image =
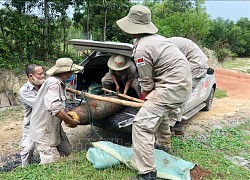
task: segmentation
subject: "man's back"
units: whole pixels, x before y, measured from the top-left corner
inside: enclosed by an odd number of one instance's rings
[[[140,38],[140,39],[136,48],[135,59],[140,77],[140,81],[142,84],[143,90],[150,91],[155,88],[157,94],[153,93],[149,94],[147,98],[165,104],[177,104],[185,102],[189,97],[191,93],[191,74],[189,62],[187,60],[180,50],[178,49],[164,37],[159,35],[151,35]],[[143,60],[147,65],[143,65],[142,63],[138,63],[138,59],[143,58]]]
[[[180,37],[170,37],[172,38],[167,38],[167,40],[174,44],[186,57],[189,62],[190,62],[192,74],[194,78],[196,76],[199,74],[199,68],[206,69],[208,68],[207,62],[208,58],[198,46],[198,45],[189,39]]]

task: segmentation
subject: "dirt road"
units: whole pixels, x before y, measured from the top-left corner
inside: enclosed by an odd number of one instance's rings
[[[230,98],[237,99],[246,100],[250,100],[250,75],[248,74],[240,73],[236,71],[232,71],[221,69],[216,69],[215,72],[217,83],[217,87],[220,89],[226,90],[227,91]]]
[[[202,138],[213,128],[221,128],[227,126],[234,126],[239,124],[249,119],[250,115],[250,75],[228,70],[220,69],[216,69],[215,72],[217,83],[217,88],[225,90],[228,92],[229,97],[221,99],[214,99],[212,109],[208,112],[200,112],[189,120],[184,122],[185,130],[185,136],[191,136],[196,134]],[[19,151],[19,143],[22,136],[22,122],[23,116],[21,107],[15,107],[14,110],[8,110],[0,109],[0,122],[1,120],[0,133],[1,138],[0,145],[0,167],[3,165],[4,159],[9,158],[15,154],[17,155]],[[71,141],[74,142],[75,149],[80,149],[84,148],[82,141],[90,138],[98,138],[98,136],[92,132],[90,126],[80,126],[74,129],[66,128],[66,131]],[[117,134],[110,132],[102,131],[101,133],[104,138],[115,138]]]
[[[250,118],[250,75],[230,70],[220,69],[216,69],[215,73],[217,84],[217,88],[222,90],[226,90],[229,97],[220,99],[214,99],[211,111],[202,111],[197,114],[185,123],[185,135],[190,136],[195,134],[199,134],[203,136],[212,129],[216,128],[220,128],[230,126],[235,126],[242,123]]]

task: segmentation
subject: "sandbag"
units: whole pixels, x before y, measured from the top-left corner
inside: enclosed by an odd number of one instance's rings
[[[124,163],[127,167],[132,168],[136,170],[135,166],[132,162],[133,152],[133,148],[121,146],[107,141],[98,141],[91,144],[94,146],[87,151],[86,158],[92,163],[94,167],[98,169],[102,169],[120,164],[120,163]],[[190,180],[190,170],[194,168],[195,164],[191,162],[186,161],[182,159],[171,155],[161,150],[154,149],[154,153],[156,165],[157,175],[158,179],[159,178],[175,180]]]

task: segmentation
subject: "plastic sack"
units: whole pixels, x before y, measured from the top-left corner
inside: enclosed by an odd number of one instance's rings
[[[100,95],[102,91],[102,87],[101,84],[99,84],[95,82],[91,83],[91,84],[88,88],[88,92],[91,94]]]
[[[107,141],[100,141],[92,143],[93,147],[88,150],[86,156],[88,160],[92,163],[95,168],[102,169],[117,165],[123,162],[127,167],[132,168],[136,170],[135,164],[134,166],[132,162],[133,148],[121,146]],[[158,178],[177,180],[190,180],[190,170],[194,168],[195,164],[192,163],[171,155],[161,150],[155,149],[154,153],[156,165],[157,175]]]

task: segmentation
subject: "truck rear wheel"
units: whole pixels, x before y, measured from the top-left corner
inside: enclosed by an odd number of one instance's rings
[[[209,111],[211,108],[213,100],[214,94],[214,90],[215,92],[214,88],[212,88],[210,93],[206,101],[205,100],[206,106],[201,110],[205,111]]]

